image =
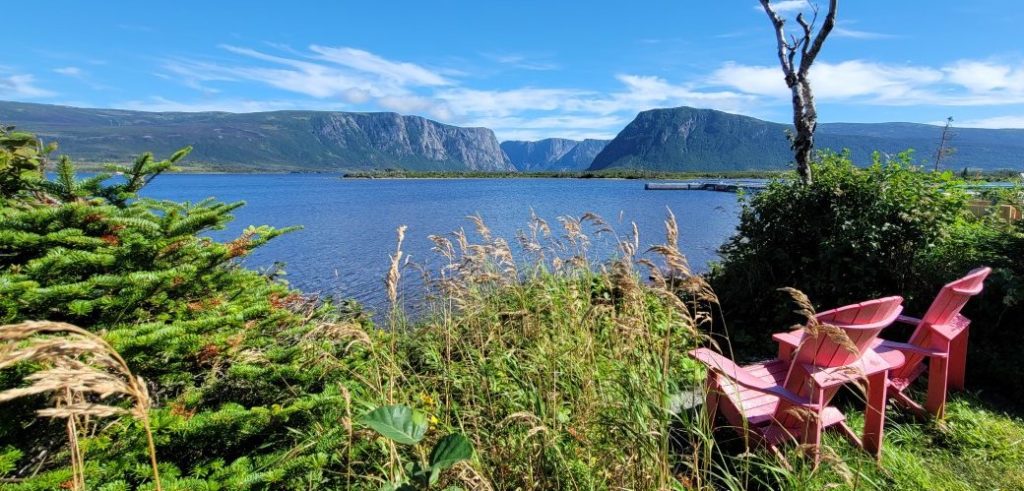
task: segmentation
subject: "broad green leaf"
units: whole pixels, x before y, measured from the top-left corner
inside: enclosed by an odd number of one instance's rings
[[[418,443],[423,437],[427,429],[426,417],[421,413],[403,405],[393,405],[380,407],[363,416],[361,422],[379,433],[383,436],[401,444],[410,445]]]
[[[433,448],[430,455],[430,463],[433,468],[442,470],[450,467],[459,461],[471,459],[473,452],[473,448],[471,443],[467,437],[460,433],[455,434],[450,434],[441,439]]]

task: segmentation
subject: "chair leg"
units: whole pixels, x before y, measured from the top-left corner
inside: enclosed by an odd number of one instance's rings
[[[709,429],[713,429],[720,399],[720,391],[717,383],[713,380],[713,376],[709,374],[709,376],[705,384],[706,395],[705,396],[705,412],[706,422]]]
[[[889,397],[900,406],[910,411],[918,418],[925,421],[928,417],[928,414],[924,407],[919,404],[908,397],[900,391],[894,391],[889,394]]]
[[[951,343],[949,356],[948,383],[950,389],[963,390],[965,386],[965,376],[969,329],[965,328]]]
[[[845,422],[841,422],[838,424],[840,431],[843,435],[850,443],[859,448],[863,448],[863,443],[861,439],[856,434]]]
[[[813,468],[817,468],[820,462],[821,456],[820,448],[822,435],[822,415],[820,411],[815,413],[807,415],[804,424],[802,439],[807,451],[811,453]],[[824,390],[814,387],[811,393],[811,400],[812,404],[820,404],[824,397]]]
[[[884,427],[888,371],[882,371],[868,377],[867,398],[867,406],[865,412],[865,422],[863,444],[865,450],[874,456],[877,460],[881,460],[881,453]]]
[[[929,375],[927,399],[925,405],[925,409],[936,418],[943,419],[944,415],[948,377],[948,363],[946,359],[933,356],[929,362]]]

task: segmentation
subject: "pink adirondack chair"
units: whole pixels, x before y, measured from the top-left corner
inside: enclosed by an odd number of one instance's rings
[[[948,388],[962,390],[964,386],[970,320],[959,313],[968,301],[983,290],[984,281],[991,272],[990,268],[984,267],[973,270],[963,277],[944,286],[921,319],[901,315],[896,322],[917,326],[906,344],[882,339],[877,348],[880,355],[887,358],[895,350],[906,356],[904,365],[890,373],[890,397],[898,403],[921,416],[930,414],[938,418],[943,418]],[[924,406],[909,398],[905,391],[925,370],[925,359],[928,359],[928,383],[927,396]]]
[[[794,348],[786,357],[741,367],[729,359],[707,348],[693,350],[688,354],[710,368],[707,380],[707,413],[713,424],[716,412],[720,411],[734,429],[750,444],[760,444],[777,451],[781,443],[794,440],[807,444],[813,454],[815,466],[820,459],[819,448],[822,430],[836,425],[851,441],[880,457],[887,373],[891,364],[900,360],[884,360],[869,348],[875,344],[879,332],[896,320],[902,310],[902,298],[897,296],[864,302],[817,314],[818,321],[836,326],[846,337],[821,333]],[[868,380],[868,401],[863,441],[847,426],[842,411],[827,405],[839,387],[864,378]]]
[[[889,375],[889,395],[894,401],[921,416],[928,414],[941,418],[944,414],[947,392],[948,388],[963,389],[964,385],[967,349],[970,320],[959,313],[971,297],[980,293],[985,279],[991,272],[991,268],[983,267],[971,271],[964,277],[945,285],[921,319],[900,315],[895,322],[917,326],[908,341],[904,343],[881,339],[877,340],[873,348],[884,358],[892,361],[904,359],[902,366],[891,371]],[[906,394],[906,390],[926,369],[924,361],[928,360],[928,391],[924,406],[914,401]],[[773,335],[779,343],[780,358],[784,356],[800,343],[802,337],[798,331]]]

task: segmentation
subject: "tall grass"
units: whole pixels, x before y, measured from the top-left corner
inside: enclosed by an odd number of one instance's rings
[[[389,326],[374,333],[373,360],[361,376],[380,387],[380,399],[418,404],[441,425],[462,431],[473,439],[479,458],[477,479],[497,489],[671,488],[679,485],[680,461],[670,455],[672,416],[669,400],[700,373],[683,355],[698,342],[698,327],[708,319],[705,303],[710,292],[699,276],[693,275],[678,248],[678,229],[671,214],[666,223],[666,243],[641,252],[635,225],[630,235],[618,237],[600,216],[587,214],[579,218],[561,217],[556,228],[535,215],[515,240],[534,260],[526,263],[515,261],[509,240],[495,236],[480,216],[470,217],[474,232],[461,231],[430,237],[446,265],[428,282],[435,295],[425,318],[412,324],[403,316],[389,316]],[[594,235],[608,235],[619,244],[617,258],[593,265],[587,256]],[[398,301],[402,233],[399,228],[399,247],[393,255],[385,285],[393,302]],[[645,266],[653,281],[641,281],[636,267]]]

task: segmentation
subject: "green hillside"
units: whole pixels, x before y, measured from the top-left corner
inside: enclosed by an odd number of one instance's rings
[[[281,111],[238,114],[221,112],[163,113],[102,109],[87,109],[63,106],[10,102],[0,102],[0,122],[38,133],[43,139],[58,141],[62,152],[73,154],[88,162],[126,161],[142,152],[169,153],[188,144],[195,147],[189,161],[219,170],[328,171],[401,168],[417,170],[513,171],[491,130],[483,128],[462,128],[443,124],[415,116],[404,116],[393,113],[360,113],[301,111]]]
[[[792,159],[786,135],[788,125],[712,110],[680,107],[641,112],[595,159],[590,169],[629,168],[664,171],[697,171],[711,169],[729,171],[785,168]],[[939,141],[942,129],[932,125],[908,123],[827,123],[819,125],[815,141],[819,149],[850,150],[852,158],[857,163],[868,163],[872,152],[879,151],[892,154],[911,148],[918,150],[917,157],[923,162],[931,160]],[[944,167],[958,169],[965,167],[984,169],[1024,169],[1024,130],[964,129],[957,128],[952,143],[957,152],[944,160]]]

